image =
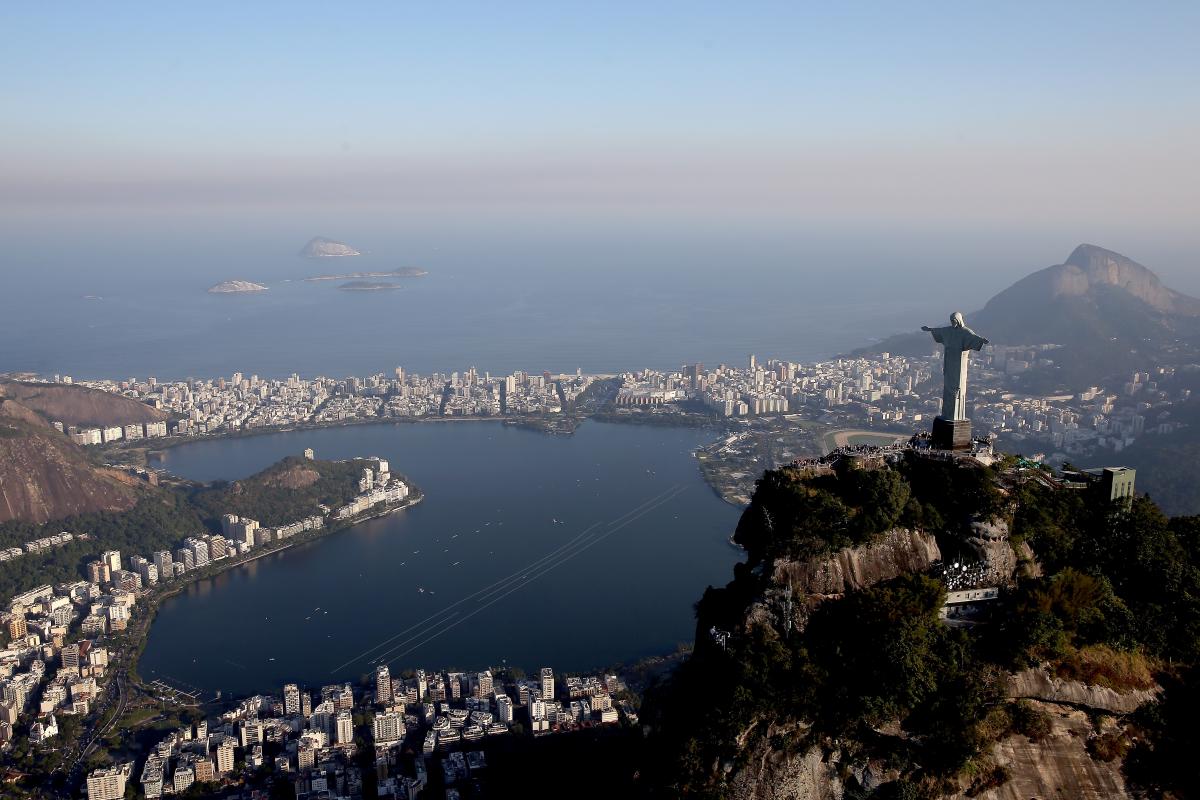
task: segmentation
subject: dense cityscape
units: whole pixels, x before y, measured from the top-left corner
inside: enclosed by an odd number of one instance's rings
[[[295,374],[284,380],[235,373],[229,378],[161,382],[155,379],[89,380],[77,383],[139,400],[170,415],[172,421],[66,430],[78,444],[93,445],[147,438],[208,436],[266,429],[383,420],[404,421],[446,418],[525,418],[561,414],[599,380],[618,380],[615,407],[626,411],[700,409],[718,421],[783,414],[839,424],[868,425],[901,432],[915,430],[936,416],[939,400],[935,377],[940,368],[937,356],[913,357],[883,353],[804,364],[750,356],[747,366],[689,364],[675,371],[644,370],[611,376],[517,372],[499,377],[472,368],[448,374],[416,375],[399,368],[390,376],[304,379]],[[1023,348],[990,345],[970,364],[976,434],[1008,436],[1013,443],[1069,458],[1120,452],[1144,435],[1166,435],[1178,428],[1171,415],[1173,405],[1189,398],[1187,389],[1171,395],[1159,385],[1174,375],[1173,367],[1131,374],[1121,385],[1091,387],[1076,393],[1030,394],[1013,381],[1034,370],[1053,366],[1057,344]],[[55,382],[73,383],[70,376],[53,376]]]

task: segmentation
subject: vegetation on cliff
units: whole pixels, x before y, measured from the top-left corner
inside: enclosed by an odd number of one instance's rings
[[[1153,687],[1156,681],[1170,686],[1163,701],[1142,709],[1137,720],[1097,738],[1092,757],[1113,759],[1128,752],[1127,782],[1152,794],[1187,797],[1183,771],[1162,766],[1196,740],[1182,720],[1196,707],[1193,666],[1200,658],[1200,518],[1167,518],[1145,497],[1128,506],[1098,502],[1093,495],[1019,480],[1020,471],[1005,472],[912,456],[891,467],[816,475],[791,468],[765,473],[736,533],[749,555],[727,587],[708,590],[698,605],[696,651],[669,681],[649,693],[642,717],[653,729],[645,766],[652,783],[684,796],[723,797],[751,752],[799,756],[817,747],[846,765],[873,761],[890,775],[881,787],[864,787],[845,765],[840,777],[849,797],[936,797],[951,793],[979,793],[1008,780],[1008,773],[992,759],[992,743],[1018,733],[1036,740],[1049,728],[1035,707],[1007,696],[1007,675],[1026,666],[1043,665],[1054,674],[1123,691]],[[893,525],[920,527],[952,545],[980,518],[999,518],[1011,527],[1014,547],[1031,546],[1043,573],[1028,569],[991,609],[990,624],[968,629],[946,625],[940,617],[945,592],[940,579],[911,574],[816,604],[803,627],[771,578],[770,560],[815,555],[874,541]]]

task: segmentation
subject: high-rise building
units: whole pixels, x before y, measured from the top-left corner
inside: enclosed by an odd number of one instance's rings
[[[77,671],[80,665],[80,646],[77,642],[63,647],[60,652],[61,663],[63,669],[73,669]]]
[[[477,674],[476,676],[474,696],[478,698],[487,698],[493,693],[493,678],[492,673],[488,670]]]
[[[108,563],[102,560],[88,562],[87,566],[88,578],[91,583],[98,584],[107,584],[111,579],[111,571]]]
[[[108,565],[110,572],[116,571],[121,569],[121,558],[120,551],[116,550],[102,552],[101,559]]]
[[[23,609],[18,609],[9,622],[8,628],[10,640],[15,640],[23,638],[27,635],[28,631],[27,623],[24,614]]]
[[[195,558],[191,549],[187,547],[182,547],[176,550],[174,558],[175,562],[183,565],[183,571],[190,571],[196,567]]]
[[[377,667],[375,677],[375,699],[378,704],[390,704],[393,699],[393,690],[390,672],[388,666],[382,664]]]
[[[173,560],[170,551],[164,550],[154,552],[152,557],[154,565],[157,569],[160,579],[168,579],[174,575]]]
[[[218,774],[225,775],[233,771],[235,763],[234,756],[234,745],[232,739],[226,739],[216,748],[216,769]]]
[[[554,674],[552,668],[545,667],[540,670],[540,686],[543,700],[549,701],[554,699]]]
[[[243,748],[249,748],[251,745],[261,743],[263,739],[262,724],[256,719],[249,719],[242,722],[239,731],[241,744]]]
[[[396,712],[389,712],[375,716],[373,723],[373,736],[376,744],[387,744],[402,741],[405,735],[405,726],[403,714]]]
[[[337,744],[349,744],[354,741],[352,712],[349,710],[342,710],[337,712],[335,726],[335,740]]]
[[[425,671],[419,668],[416,672],[416,677],[418,700],[423,701],[428,691],[427,677]]]
[[[92,771],[87,777],[87,795],[90,800],[121,800],[124,796],[127,782],[131,774],[133,765],[130,761],[122,764]]]
[[[499,721],[506,724],[510,724],[513,720],[513,704],[511,698],[503,694],[496,697],[497,711],[497,717]]]
[[[292,716],[301,713],[300,691],[297,684],[291,683],[284,685],[283,692],[284,714],[287,716]]]
[[[201,539],[194,537],[189,537],[184,540],[184,544],[192,553],[195,567],[201,567],[207,565],[210,559],[208,543]]]

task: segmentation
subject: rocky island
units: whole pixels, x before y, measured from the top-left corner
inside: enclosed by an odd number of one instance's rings
[[[383,282],[375,282],[356,280],[341,284],[338,289],[348,291],[380,291],[393,290],[401,288],[398,284]]]
[[[337,257],[358,256],[362,253],[345,243],[317,236],[311,239],[300,252],[300,256],[308,258]]]
[[[269,289],[265,285],[243,280],[229,280],[217,284],[206,290],[210,293],[222,294],[237,293],[247,293],[263,291]]]
[[[422,277],[428,274],[425,270],[413,267],[404,267],[388,271],[367,271],[337,274],[331,274],[315,276],[303,279],[309,282],[339,280],[373,278],[403,278]]]

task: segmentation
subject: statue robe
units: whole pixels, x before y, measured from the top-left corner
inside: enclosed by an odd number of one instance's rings
[[[987,340],[965,327],[952,326],[933,328],[929,331],[936,342],[944,345],[944,384],[942,400],[941,418],[951,421],[967,419],[965,407],[968,363],[968,350],[980,351]]]

